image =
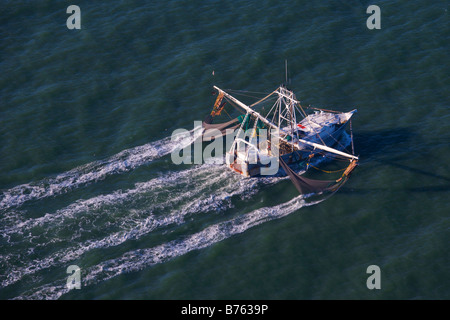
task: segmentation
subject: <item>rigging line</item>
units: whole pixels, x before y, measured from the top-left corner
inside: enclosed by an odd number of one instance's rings
[[[249,97],[255,99],[259,99],[260,97],[250,95],[239,93],[232,93],[237,96],[242,96]]]
[[[325,173],[335,173],[339,172],[344,171],[348,168],[347,167],[339,170],[329,171],[318,168],[310,164],[309,165],[309,166],[319,171],[321,171]]]
[[[306,118],[307,116],[306,112],[304,111],[300,104],[297,104],[300,106],[301,110],[301,112],[295,104],[296,111],[297,110],[301,115],[302,113],[303,118]]]
[[[305,111],[304,111],[302,106],[299,104],[300,108],[300,109],[305,117],[307,117],[307,115]]]
[[[231,105],[240,112],[240,113],[245,114],[245,112],[243,112],[242,108],[238,107],[232,100],[228,99],[225,96],[225,98],[230,105]]]
[[[333,113],[342,113],[339,111],[331,110],[318,108],[312,107],[311,106],[308,106],[304,108],[310,109],[322,111]]]
[[[343,151],[348,152],[347,147],[343,146],[340,141],[339,141],[335,138],[334,137],[332,134],[328,134],[328,136],[332,138],[339,146],[343,148]]]
[[[303,113],[304,117],[307,117],[307,115],[305,111],[304,112],[302,105],[301,107],[300,101],[296,100],[295,101],[294,105],[298,112],[299,111],[301,113]],[[297,104],[300,108],[301,112],[299,110],[297,106]]]
[[[313,127],[309,118],[308,117],[304,118],[307,119],[307,120],[310,125],[310,127],[314,132],[320,140],[322,143],[322,144],[326,146],[326,145],[320,136],[317,132]]]
[[[272,106],[268,113],[267,112],[266,118],[268,118],[270,114],[276,105],[276,101]]]
[[[258,94],[267,95],[267,92],[262,92],[250,91],[244,90],[230,89],[226,89],[226,91],[234,92],[238,93],[240,92],[249,93]]]
[[[227,114],[230,119],[233,119],[228,113],[224,107],[223,111]]]
[[[274,105],[271,110],[272,110],[274,106],[275,107],[278,109],[280,106],[280,99],[277,99],[277,100]],[[275,123],[275,118],[277,113],[275,110],[272,118],[272,123]],[[280,125],[279,123],[278,125]]]
[[[275,93],[277,91],[273,91],[273,92],[263,98],[249,106],[250,107],[252,107],[259,103],[260,103],[267,99]]]
[[[272,96],[274,92],[273,92],[267,95],[263,98],[261,99],[260,97],[249,95],[244,94],[240,93],[234,93],[237,95],[244,96],[252,98],[257,99],[260,99],[260,100],[259,100],[248,107],[252,107],[257,104],[262,102],[267,99],[270,98],[271,94]],[[235,90],[229,90],[228,91],[232,92]],[[264,94],[266,94],[265,92]]]

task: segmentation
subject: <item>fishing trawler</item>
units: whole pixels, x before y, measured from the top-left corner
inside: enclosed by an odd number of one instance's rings
[[[289,176],[300,193],[317,193],[336,190],[346,181],[358,163],[358,157],[354,155],[353,134],[351,134],[352,153],[347,152],[341,142],[341,138],[349,123],[351,128],[351,119],[357,110],[342,112],[302,106],[293,92],[283,84],[275,90],[261,99],[249,105],[242,102],[226,91],[214,86],[218,94],[212,111],[203,122],[205,142],[212,138],[207,132],[212,129],[220,130],[224,135],[231,132],[235,135],[232,145],[226,154],[226,163],[229,168],[246,177],[251,177],[265,175],[275,175],[282,171]],[[318,155],[334,160],[348,160],[348,165],[342,169],[343,173],[337,180],[314,180],[302,177],[299,172],[305,173],[311,166],[311,160]],[[229,121],[217,124],[213,123],[215,118],[224,112],[229,113],[224,109],[227,102],[241,111],[242,115]],[[297,173],[291,165],[301,165]]]

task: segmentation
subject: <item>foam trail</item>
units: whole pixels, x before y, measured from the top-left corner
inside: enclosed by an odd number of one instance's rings
[[[125,273],[138,271],[150,266],[164,262],[192,251],[202,249],[240,233],[244,232],[248,229],[266,222],[283,217],[303,207],[319,203],[323,200],[307,203],[304,199],[302,194],[285,203],[271,207],[264,207],[232,219],[212,225],[194,234],[147,249],[139,249],[128,252],[117,258],[106,261],[85,270],[83,278],[83,286],[89,286],[115,277],[121,274]],[[69,291],[65,285],[65,278],[41,287],[32,292],[27,292],[16,299],[57,299],[61,296]]]
[[[20,240],[8,241],[9,245],[21,249],[16,253],[10,253],[8,257],[2,257],[4,267],[0,275],[0,286],[5,287],[21,280],[24,276],[33,274],[45,269],[62,265],[79,258],[85,253],[91,250],[119,245],[130,239],[135,240],[157,229],[170,225],[178,225],[183,223],[186,215],[225,210],[233,206],[230,199],[234,196],[249,197],[259,190],[255,185],[260,182],[265,185],[274,183],[283,178],[259,179],[243,179],[227,170],[222,170],[216,165],[202,165],[179,172],[170,173],[163,177],[153,179],[147,182],[137,184],[135,188],[76,202],[52,214],[47,214],[42,217],[28,220],[22,223],[0,231],[0,235],[7,239],[11,237],[15,239],[20,235]],[[71,247],[61,249],[43,258],[31,260],[22,267],[11,265],[7,262],[19,259],[25,247],[32,251],[39,247],[52,246],[58,243],[67,242],[68,238],[57,238],[62,226],[70,229],[72,224],[78,224],[83,215],[88,220],[91,229],[82,231],[94,234],[104,233],[103,238],[90,238],[85,241],[78,231],[73,234],[69,242]],[[130,203],[141,198],[147,201],[143,209],[128,209],[130,213],[119,217],[113,216],[114,224],[106,229],[106,235],[103,231],[103,224],[95,222],[102,219],[102,215],[109,215],[118,207],[129,207]],[[171,197],[170,203],[155,201],[159,194],[164,193],[169,189],[180,184],[189,185],[192,189]],[[32,229],[37,227],[45,230],[44,237],[53,241],[33,246]],[[169,214],[156,214],[162,208],[170,210]],[[120,230],[115,232],[110,231],[112,227]],[[214,195],[209,192],[210,188],[215,190]],[[78,225],[71,228],[78,230]],[[225,186],[222,181],[228,181]]]
[[[103,179],[109,175],[123,173],[134,169],[142,165],[169,154],[173,151],[184,148],[192,143],[201,133],[198,127],[188,132],[189,136],[181,134],[177,136],[164,138],[160,140],[125,150],[104,160],[95,161],[75,168],[71,170],[58,175],[53,178],[48,178],[35,182],[19,185],[3,192],[0,198],[0,210],[19,206],[28,201],[40,199],[61,194],[78,187]]]

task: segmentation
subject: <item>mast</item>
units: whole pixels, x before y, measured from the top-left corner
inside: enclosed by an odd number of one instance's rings
[[[269,126],[275,129],[279,129],[281,132],[287,133],[283,130],[251,108],[245,104],[224,91],[216,86],[213,87],[221,93],[226,97],[241,107],[249,113],[253,115]],[[307,141],[299,138],[299,142],[313,147],[319,149],[332,153],[340,155],[347,158],[359,160],[360,159],[356,156],[337,150],[333,148],[322,145],[312,142]],[[284,138],[280,137],[280,139],[287,143],[291,143]],[[292,144],[298,149],[299,149],[298,145]],[[296,100],[289,97],[289,99],[294,101]],[[282,96],[287,97],[286,94]]]

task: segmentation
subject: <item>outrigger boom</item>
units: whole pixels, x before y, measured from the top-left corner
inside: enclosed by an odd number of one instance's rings
[[[230,100],[237,104],[239,106],[252,115],[256,117],[264,123],[275,129],[278,129],[284,133],[287,133],[282,129],[277,126],[269,120],[262,116],[256,111],[218,87],[214,86],[217,91],[222,94]],[[298,137],[298,141],[302,143],[313,147],[319,149],[342,156],[348,158],[352,160],[358,160],[358,157],[335,149],[327,146],[305,140]],[[271,93],[276,93],[298,104],[298,101],[281,93],[282,92],[275,91]],[[282,137],[280,139],[300,150],[299,146],[293,143]]]

